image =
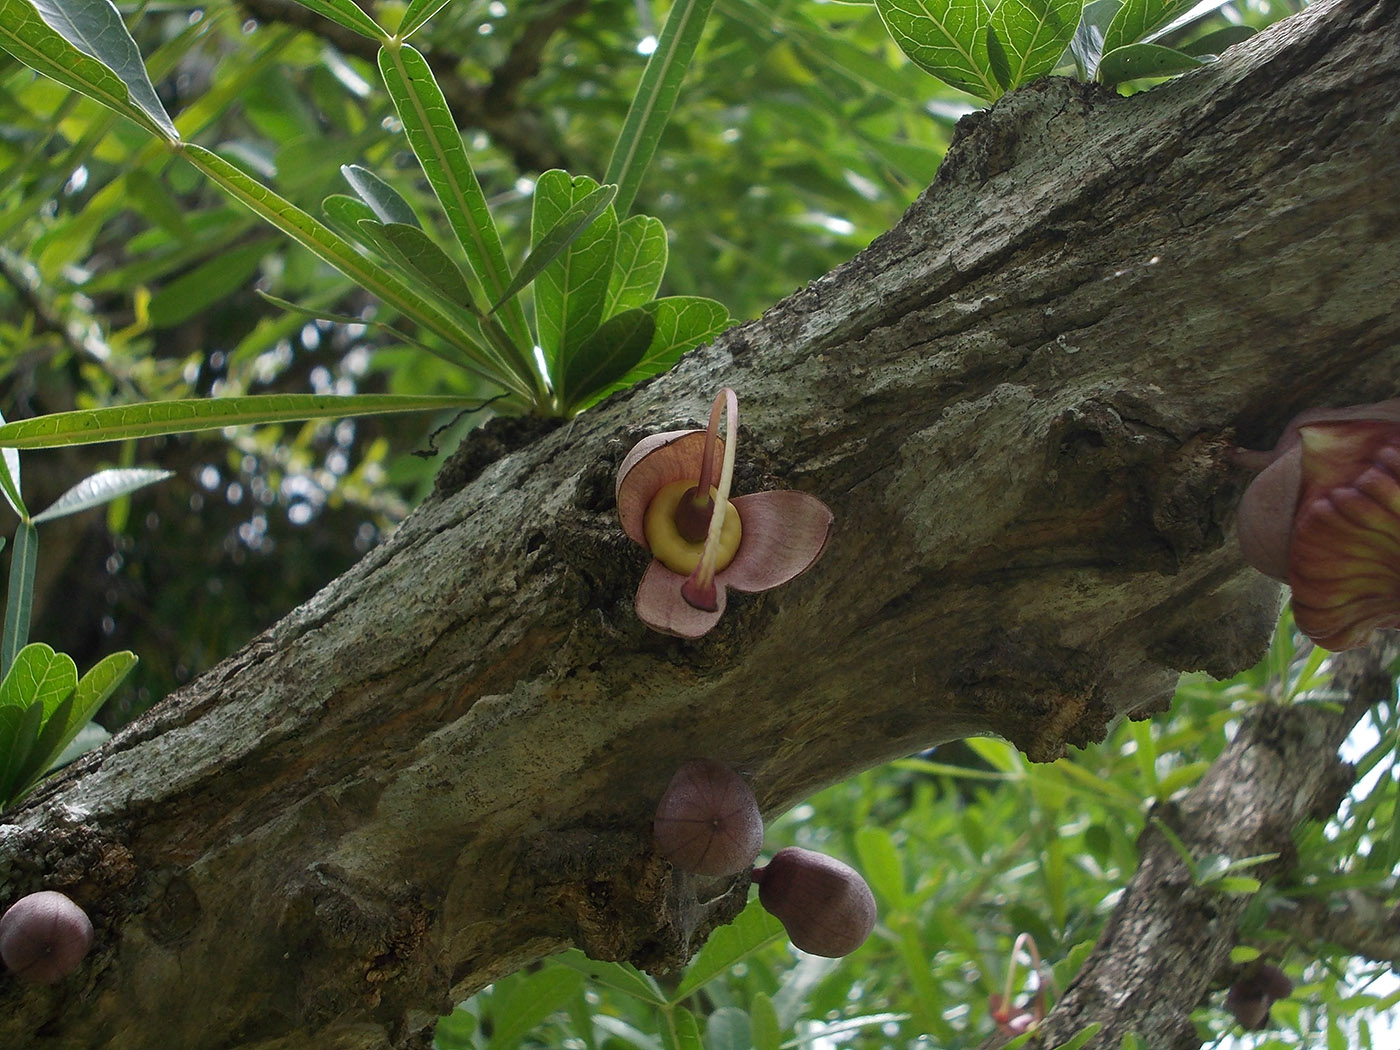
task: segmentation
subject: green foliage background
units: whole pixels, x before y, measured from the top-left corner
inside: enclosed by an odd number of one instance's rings
[[[413,41],[437,76],[505,245],[530,245],[537,179],[551,167],[622,185],[619,210],[656,216],[671,248],[660,295],[708,297],[744,320],[847,258],[892,224],[935,174],[957,118],[1030,76],[1057,70],[1137,89],[1198,62],[1301,4],[1259,0],[1212,3],[1188,26],[1171,24],[1192,5],[1156,0],[1074,2],[715,0],[686,31],[695,47],[643,178],[611,154],[671,6],[629,0],[377,4],[378,24],[418,19]],[[864,948],[840,963],[795,955],[774,921],[754,907],[712,940],[684,977],[665,982],[569,954],[498,982],[441,1022],[441,1047],[974,1046],[992,1029],[987,1007],[1017,933],[1031,932],[1063,989],[1135,864],[1135,843],[1153,804],[1190,787],[1253,703],[1323,701],[1320,654],[1298,646],[1286,622],[1266,663],[1229,684],[1187,678],[1170,713],[1116,728],[1106,743],[1051,766],[1031,766],[1000,742],[979,739],[908,759],[825,791],[769,828],[768,851],[794,842],[840,856],[866,873],[881,906],[880,926]],[[136,125],[0,52],[0,405],[9,419],[178,398],[298,393],[481,396],[482,383],[375,323],[385,316],[367,292],[231,200]],[[33,584],[33,634],[90,668],[112,651],[135,650],[142,662],[100,717],[113,728],[235,648],[353,562],[428,492],[442,456],[485,411],[299,423],[25,453],[26,500],[45,507],[74,482],[103,468],[158,462],[176,479],[47,526]],[[184,138],[213,150],[309,213],[349,191],[342,166],[358,166],[382,180],[389,205],[426,217],[437,208],[378,72],[376,41],[263,0],[196,6],[160,1],[119,5],[162,106]],[[1357,737],[1363,781],[1337,822],[1301,833],[1301,867],[1292,885],[1255,887],[1247,873],[1197,858],[1202,876],[1253,898],[1238,958],[1259,954],[1287,968],[1298,990],[1274,1009],[1276,1031],[1232,1042],[1218,996],[1196,1014],[1206,1041],[1254,1047],[1386,1047],[1373,1029],[1398,1000],[1383,966],[1288,928],[1288,901],[1348,889],[1395,899],[1397,706],[1390,704]]]

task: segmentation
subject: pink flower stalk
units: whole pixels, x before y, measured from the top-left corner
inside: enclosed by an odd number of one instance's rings
[[[1258,570],[1290,584],[1295,621],[1300,630],[1320,646],[1333,651],[1363,645],[1373,629],[1400,627],[1400,399],[1372,405],[1310,410],[1292,420],[1271,452],[1241,451],[1236,457],[1241,464],[1261,471],[1244,493],[1239,510],[1239,540],[1244,557]]]
[[[1035,940],[1029,933],[1021,933],[1016,939],[1009,959],[1004,994],[992,993],[989,997],[989,1008],[992,1017],[1002,1035],[1020,1035],[1042,1021],[1046,1014],[1046,994],[1041,962]],[[1032,993],[1028,1002],[1018,1007],[1014,1001],[1017,959],[1024,946],[1029,950],[1031,965],[1026,979]]]
[[[726,607],[726,587],[749,593],[771,589],[798,576],[816,561],[824,548],[833,519],[830,509],[814,496],[790,490],[765,491],[730,499],[738,432],[737,395],[727,387],[715,398],[707,429],[667,432],[644,438],[626,455],[617,475],[616,496],[621,524],[628,537],[650,550],[654,557],[639,585],[634,605],[640,619],[655,630],[681,637],[698,638],[715,626]],[[717,437],[722,412],[728,416],[728,443]]]

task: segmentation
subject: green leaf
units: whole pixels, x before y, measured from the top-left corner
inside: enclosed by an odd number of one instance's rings
[[[1177,50],[1193,57],[1217,56],[1229,47],[1255,36],[1257,31],[1254,27],[1246,25],[1229,25],[1204,35],[1180,46]]]
[[[668,1000],[654,979],[629,965],[597,961],[590,959],[577,949],[570,949],[551,957],[551,962],[570,967],[582,973],[594,982],[611,988],[631,998],[658,1007],[667,1005]]]
[[[902,51],[917,65],[950,85],[985,99],[994,100],[1003,93],[992,76],[986,33],[991,16],[982,0],[875,0],[875,5],[888,31]]]
[[[39,737],[42,723],[43,707],[41,702],[35,701],[23,708],[0,708],[0,714],[9,724],[0,732],[0,736],[8,736],[10,742],[6,753],[0,755],[0,805],[8,805],[19,793],[10,786],[16,783]]]
[[[668,1014],[670,1023],[665,1033],[669,1050],[704,1050],[698,1023],[694,1015],[683,1007],[675,1007]]]
[[[462,367],[485,373],[507,389],[533,400],[532,385],[522,380],[514,369],[482,346],[459,323],[388,270],[363,257],[350,243],[216,154],[190,143],[181,150],[188,161],[234,198],[402,314],[444,338],[451,353]]]
[[[351,395],[277,394],[177,400],[62,412],[0,426],[0,445],[21,448],[48,448],[192,432],[236,426],[378,414],[463,408],[472,402],[459,396],[371,394]]]
[[[42,19],[76,49],[101,63],[114,73],[125,86],[128,100],[142,112],[163,137],[176,142],[180,137],[158,97],[151,82],[138,48],[111,0],[31,0]]]
[[[297,0],[301,5],[354,32],[372,39],[381,41],[387,38],[387,34],[352,0]]]
[[[3,633],[0,637],[0,675],[7,675],[13,668],[13,663],[26,647],[29,633],[33,599],[33,586],[38,544],[37,530],[31,521],[22,521],[16,531],[14,544],[11,553],[8,593]]]
[[[730,326],[730,317],[723,305],[711,299],[689,296],[675,296],[652,300],[639,307],[655,317],[656,328],[651,341],[637,365],[617,382],[599,392],[586,402],[574,402],[573,409],[586,408],[615,392],[627,388],[673,367],[683,354],[709,341]]]
[[[179,138],[163,108],[155,118],[133,98],[127,85],[111,68],[68,41],[43,19],[28,0],[0,0],[0,45],[27,66],[127,117],[157,135],[172,141]]]
[[[1199,884],[1199,873],[1197,863],[1191,851],[1172,828],[1158,816],[1151,816],[1148,823],[1155,827],[1178,855],[1191,873],[1193,880]]]
[[[1205,64],[1201,60],[1167,47],[1154,44],[1131,44],[1104,53],[1099,63],[1097,75],[1099,80],[1107,86],[1145,77],[1164,77],[1191,70]]]
[[[1081,1050],[1099,1031],[1102,1027],[1101,1022],[1092,1022],[1068,1040],[1058,1045],[1054,1050]]]
[[[361,239],[362,229],[359,224],[364,221],[375,222],[382,226],[374,210],[360,198],[342,194],[334,194],[322,200],[322,208],[327,217],[339,225],[346,234],[363,243]]]
[[[992,73],[1001,91],[1009,90],[1014,84],[1010,57],[999,39],[994,25],[989,24],[985,31],[987,47],[988,62]]]
[[[584,980],[582,975],[574,969],[563,966],[549,966],[535,973],[510,979],[498,985],[498,992],[507,988],[509,992],[499,1010],[493,1011],[492,1020],[491,1047],[515,1047],[519,1041],[581,990]]]
[[[65,492],[47,508],[32,519],[35,524],[76,513],[105,504],[120,497],[173,476],[173,471],[147,468],[121,468],[98,471]]]
[[[569,352],[599,327],[616,251],[618,224],[614,212],[605,205],[601,215],[571,239],[571,243],[535,277],[534,302],[537,333],[550,378],[557,381]],[[572,177],[557,169],[543,173],[536,184],[532,222],[532,254],[539,254],[564,234],[554,232],[567,215],[571,223],[578,215],[573,206],[586,200],[591,211],[598,200],[599,185],[587,176]]]
[[[1261,953],[1259,949],[1245,945],[1237,945],[1231,949],[1229,957],[1231,963],[1240,964],[1251,962],[1258,958]]]
[[[1194,6],[1199,0],[1124,0],[1104,34],[1103,51],[1105,55],[1116,49],[1142,42],[1154,32],[1163,27]]]
[[[379,55],[379,69],[411,145],[474,274],[484,286],[487,301],[497,302],[511,282],[511,273],[497,227],[471,164],[452,113],[424,57],[409,45],[383,49]],[[522,304],[514,300],[500,310],[500,321],[516,346],[533,347]]]
[[[70,692],[51,713],[45,715],[41,728],[26,760],[13,777],[8,793],[12,800],[23,796],[33,784],[39,780],[52,763],[53,758],[62,751],[62,740],[74,702],[74,695]]]
[[[21,496],[19,485],[21,468],[18,450],[5,448],[0,459],[0,492],[22,521],[30,517]],[[5,424],[4,416],[0,413],[0,425]],[[4,670],[0,669],[0,675]]]
[[[655,50],[649,58],[608,165],[604,181],[619,186],[615,209],[624,216],[630,210],[638,188],[655,152],[702,34],[714,0],[677,0],[671,7]]]
[[[995,30],[995,41],[1004,48],[1008,90],[1049,72],[1055,68],[1079,25],[1084,0],[1001,0],[991,15],[991,28]]]
[[[906,908],[906,895],[903,865],[892,836],[888,830],[876,825],[864,825],[856,830],[855,843],[861,872],[873,888],[892,910],[901,911]]]
[[[471,309],[471,293],[460,269],[424,231],[414,225],[392,222],[384,225],[383,230],[388,239],[407,261],[412,268],[443,296],[465,308]]]
[[[664,226],[660,220],[647,215],[634,215],[622,222],[618,229],[618,244],[612,272],[609,279],[608,297],[604,309],[604,317],[611,316],[631,307],[642,306],[654,298],[663,278],[668,254],[668,245]]]
[[[272,249],[269,239],[260,239],[217,254],[192,270],[169,282],[152,296],[149,307],[149,314],[152,326],[157,329],[173,327],[188,320],[243,286],[258,269],[263,259]]]
[[[753,1050],[779,1050],[782,1031],[777,1014],[770,997],[761,991],[754,994],[749,1005],[750,1032]]]
[[[404,12],[403,17],[395,34],[398,39],[405,40],[450,1],[448,0],[413,0]]]
[[[684,977],[668,998],[671,1003],[680,1003],[702,986],[768,945],[785,938],[786,934],[780,922],[765,910],[754,900],[728,925],[716,929],[685,971]]]
[[[618,380],[638,364],[650,345],[656,328],[656,320],[643,308],[632,308],[605,321],[569,355],[565,363],[559,391],[560,402],[566,405],[581,403]]]
[[[375,217],[383,224],[399,223],[415,227],[421,226],[409,203],[391,186],[373,172],[358,165],[341,165],[341,173],[360,198],[372,209]]]
[[[712,1011],[706,1020],[705,1050],[754,1050],[752,1039],[750,1019],[746,1012],[738,1007],[722,1006]]]
[[[610,185],[601,185],[570,205],[549,229],[535,239],[532,248],[500,298],[491,308],[493,312],[530,283],[546,267],[577,241],[585,229],[602,215],[612,201],[617,187]]]
[[[1242,895],[1251,895],[1258,892],[1262,888],[1262,884],[1258,879],[1244,876],[1227,876],[1213,880],[1211,884],[1221,892]]]
[[[30,703],[39,702],[44,712],[54,711],[64,698],[72,694],[78,683],[76,668],[71,658],[43,643],[34,643],[25,646],[19,651],[0,685],[0,706],[27,707]]]

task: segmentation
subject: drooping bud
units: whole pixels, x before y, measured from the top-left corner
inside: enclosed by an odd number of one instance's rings
[[[0,959],[22,981],[39,984],[55,983],[76,970],[90,948],[93,940],[93,927],[86,913],[65,895],[54,891],[42,891],[22,898],[9,908],[0,919]]]
[[[1262,1030],[1269,1024],[1271,1006],[1275,1001],[1287,998],[1292,992],[1293,986],[1291,980],[1277,967],[1263,962],[1251,973],[1237,981],[1229,990],[1225,1002],[1225,1009],[1230,1012],[1244,1029],[1253,1031]]]
[[[706,759],[688,760],[677,770],[658,804],[652,828],[658,852],[678,868],[696,874],[715,876],[736,874],[750,867],[761,849],[763,833],[762,819],[755,797],[744,779],[726,764]]]
[[[832,958],[844,956],[856,950],[867,938],[875,925],[876,907],[874,897],[864,879],[851,867],[831,857],[797,847],[788,847],[778,851],[766,866],[754,869],[753,878],[758,883],[760,903],[783,924],[794,946],[811,954]]]

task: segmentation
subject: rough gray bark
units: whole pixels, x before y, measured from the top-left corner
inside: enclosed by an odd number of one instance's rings
[[[968,733],[1001,733],[1039,760],[1100,736],[1111,717],[1162,706],[1181,668],[1231,673],[1261,652],[1278,606],[1278,588],[1242,567],[1228,532],[1242,480],[1223,455],[1233,441],[1266,446],[1295,409],[1392,397],[1400,384],[1398,83],[1400,24],[1386,0],[1335,0],[1282,24],[1200,72],[1130,99],[1059,79],[1034,84],[967,122],[931,189],[870,249],[653,382],[488,463],[458,458],[437,494],[349,574],[29,800],[0,827],[0,903],[42,886],[63,889],[88,907],[98,944],[81,974],[50,990],[0,982],[0,1044],[19,1047],[417,1047],[456,998],[571,941],[599,957],[674,967],[743,903],[745,885],[696,887],[650,853],[648,814],[675,765],[698,754],[724,759],[748,773],[770,816],[824,785],[883,760]],[[722,383],[741,392],[740,492],[776,485],[819,493],[838,515],[824,560],[794,584],[755,598],[734,597],[721,626],[697,644],[660,637],[639,626],[630,600],[647,558],[613,524],[612,469],[636,437],[698,417]]]

